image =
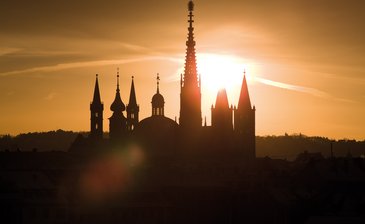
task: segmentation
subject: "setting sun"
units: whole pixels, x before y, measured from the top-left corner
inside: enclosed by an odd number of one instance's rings
[[[233,89],[241,84],[242,78],[243,73],[246,68],[246,66],[242,60],[233,56],[226,55],[210,54],[198,54],[197,58],[198,62],[198,70],[202,77],[202,88],[210,93],[216,93],[219,89],[224,88],[229,89]]]

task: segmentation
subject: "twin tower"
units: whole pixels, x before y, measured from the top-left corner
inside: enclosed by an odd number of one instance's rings
[[[194,138],[195,140],[200,138],[200,147],[206,147],[219,145],[221,147],[237,149],[239,151],[244,151],[246,158],[255,158],[255,107],[251,105],[247,83],[245,75],[244,74],[239,101],[237,107],[229,106],[226,90],[222,90],[218,92],[215,105],[211,107],[212,117],[211,126],[202,125],[201,100],[201,77],[197,71],[197,66],[194,35],[193,18],[194,5],[193,1],[189,1],[188,6],[188,24],[188,37],[186,43],[187,50],[186,51],[184,74],[181,74],[180,83],[180,111],[179,124],[175,121],[164,117],[164,101],[163,97],[159,92],[159,77],[157,83],[157,93],[153,96],[152,103],[152,116],[145,121],[139,121],[139,106],[137,103],[133,77],[132,79],[129,102],[127,106],[121,100],[119,86],[119,73],[115,98],[110,108],[113,113],[109,120],[109,134],[110,140],[115,140],[131,137],[136,130],[142,129],[147,120],[152,120],[157,130],[159,129],[159,122],[175,123],[177,125],[169,125],[175,130],[177,127],[178,139],[188,140]],[[96,79],[93,101],[90,105],[91,117],[91,128],[90,137],[94,139],[102,139],[103,133],[103,104],[101,101],[98,80],[98,76]],[[122,114],[126,110],[126,117]],[[146,134],[147,135],[153,135],[154,133]],[[210,142],[205,144],[206,141]]]

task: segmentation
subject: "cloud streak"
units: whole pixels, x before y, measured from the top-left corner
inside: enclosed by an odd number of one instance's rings
[[[150,61],[154,61],[158,60],[165,61],[178,62],[179,60],[175,58],[171,57],[156,56],[153,56],[149,57],[143,57],[128,59],[107,60],[89,61],[84,62],[62,63],[50,66],[44,66],[25,69],[21,70],[17,70],[6,72],[0,73],[0,76],[6,76],[26,73],[41,72],[50,72],[70,69],[77,68],[92,67],[110,65],[119,65],[132,63],[139,62]]]
[[[306,87],[295,85],[285,83],[274,81],[267,79],[259,77],[254,77],[254,80],[260,83],[267,85],[284,89],[291,90],[295,91],[309,94],[315,96],[324,98],[328,98],[331,96],[327,93],[314,88]]]
[[[20,48],[0,48],[0,56],[2,56],[10,54],[17,52],[21,50]]]

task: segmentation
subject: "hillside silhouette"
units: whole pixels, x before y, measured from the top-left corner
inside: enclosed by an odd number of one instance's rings
[[[308,136],[301,134],[294,134],[290,135],[286,134],[281,136],[256,136],[257,152],[257,157],[269,157],[275,159],[281,159],[294,160],[299,154],[304,152],[315,153],[320,153],[325,157],[331,157],[331,143],[332,147],[333,156],[338,157],[343,157],[350,154],[355,157],[364,157],[365,153],[365,141],[359,141],[347,139],[333,140],[326,137],[312,136]],[[57,130],[58,131],[40,132],[28,133],[20,134],[16,136],[4,135],[0,137],[0,151],[35,151],[39,152],[52,151],[68,151],[69,148],[79,134],[86,136],[88,132],[75,132],[71,131]],[[103,133],[106,135],[109,133]]]

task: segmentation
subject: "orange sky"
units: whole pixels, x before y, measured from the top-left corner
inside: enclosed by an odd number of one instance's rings
[[[59,129],[81,131],[89,130],[89,106],[92,96],[96,72],[100,75],[101,97],[105,104],[104,125],[106,131],[109,124],[107,119],[111,114],[109,108],[115,93],[116,68],[120,67],[122,99],[127,104],[131,78],[134,74],[141,119],[151,115],[151,98],[156,89],[155,82],[156,73],[160,73],[161,79],[160,89],[166,100],[165,115],[173,119],[179,115],[179,74],[183,65],[187,32],[187,1],[148,0],[120,1],[88,1],[84,0],[72,2],[39,0],[31,1],[11,1],[5,0],[1,2],[0,31],[0,134],[12,134]],[[214,101],[216,94],[211,79],[219,73],[231,81],[228,91],[230,104],[236,104],[243,71],[235,71],[245,67],[249,78],[249,87],[252,103],[256,105],[257,135],[266,135],[292,133],[326,136],[333,138],[346,138],[365,139],[365,30],[363,29],[365,18],[363,1],[321,0],[298,1],[294,0],[259,0],[235,1],[195,0],[195,37],[197,42],[198,68],[203,78],[203,99],[202,112],[210,124],[210,106]]]

